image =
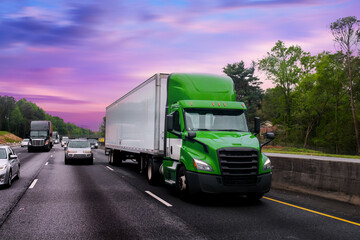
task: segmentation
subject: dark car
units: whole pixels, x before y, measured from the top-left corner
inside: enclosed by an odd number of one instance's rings
[[[90,143],[91,148],[93,148],[97,149],[98,147],[98,143],[97,139],[88,139],[88,140]]]

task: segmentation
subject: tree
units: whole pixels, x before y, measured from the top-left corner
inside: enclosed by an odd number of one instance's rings
[[[24,128],[25,120],[18,106],[14,106],[16,107],[11,111],[10,116],[9,131],[13,133],[18,136],[23,137],[23,130]]]
[[[229,76],[233,80],[235,87],[236,96],[236,100],[244,102],[247,108],[247,114],[249,119],[251,120],[255,117],[257,109],[261,109],[261,103],[263,91],[260,87],[261,83],[258,77],[254,76],[255,68],[255,62],[253,62],[249,68],[246,68],[244,63],[245,62],[241,61],[233,64],[228,64],[223,68],[223,72]]]
[[[5,131],[9,131],[10,115],[15,106],[16,101],[15,100],[13,97],[5,96],[1,97],[0,95],[0,129]]]
[[[268,52],[266,57],[265,57],[258,62],[259,69],[265,72],[268,79],[272,80],[272,81],[281,91],[284,97],[285,102],[284,107],[285,108],[283,113],[284,119],[284,123],[286,127],[286,134],[288,135],[292,122],[292,93],[295,87],[298,83],[300,78],[312,70],[312,59],[310,56],[310,54],[303,51],[300,46],[290,46],[288,49],[283,42],[279,40],[271,50],[271,52]]]
[[[331,101],[331,106],[335,106],[335,129],[333,129],[333,134],[335,138],[333,142],[338,146],[338,116],[337,112],[340,100],[344,94],[341,82],[341,77],[343,73],[342,68],[342,62],[340,61],[339,54],[332,55],[326,52],[325,52],[318,55],[315,62],[316,72],[307,74],[299,83],[295,90],[296,90],[296,98],[297,106],[296,108],[297,118],[305,129],[304,149],[307,146],[310,134],[314,128],[320,121],[325,113],[331,111],[329,106]]]
[[[330,27],[334,40],[338,45],[341,51],[344,53],[348,70],[349,90],[351,109],[356,139],[357,153],[360,154],[360,145],[358,128],[357,121],[354,99],[353,87],[352,68],[351,64],[352,60],[352,56],[357,45],[360,40],[360,21],[356,17],[350,16],[349,17],[341,18],[331,24]]]
[[[106,127],[106,116],[104,116],[103,119],[103,121],[99,128],[99,132],[101,137],[105,137]]]

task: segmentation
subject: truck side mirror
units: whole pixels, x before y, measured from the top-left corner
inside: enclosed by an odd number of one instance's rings
[[[188,138],[192,139],[196,137],[196,132],[194,131],[189,131],[188,134]]]
[[[266,134],[266,138],[271,139],[271,140],[275,139],[275,134],[272,132],[267,132]]]
[[[173,116],[174,115],[170,114],[166,116],[166,130],[168,131],[172,131],[173,129]]]
[[[260,133],[260,118],[259,117],[255,117],[254,120],[254,133],[256,134]]]
[[[260,145],[260,149],[261,148],[266,145],[268,144],[275,139],[275,134],[272,132],[267,132],[266,134],[266,138],[270,139],[266,142]]]

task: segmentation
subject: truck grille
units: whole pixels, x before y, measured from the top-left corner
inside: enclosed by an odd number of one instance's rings
[[[255,185],[257,182],[257,177],[259,161],[259,154],[256,149],[248,148],[223,148],[218,150],[218,157],[222,174],[222,178],[224,186],[240,186]]]
[[[32,140],[32,146],[44,146],[44,140]]]

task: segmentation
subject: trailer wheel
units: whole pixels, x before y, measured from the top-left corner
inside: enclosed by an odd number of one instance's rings
[[[114,160],[113,151],[110,151],[109,155],[108,156],[109,163],[110,165],[114,165]]]
[[[118,151],[119,150],[114,150],[113,153],[113,165],[119,166],[122,165],[122,152]]]
[[[160,181],[161,177],[159,171],[160,164],[153,159],[154,158],[150,158],[148,159],[147,168],[147,179],[149,184],[152,185],[157,185]]]

